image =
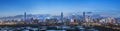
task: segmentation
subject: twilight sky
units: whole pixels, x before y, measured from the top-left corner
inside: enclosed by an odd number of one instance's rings
[[[120,14],[120,0],[0,0],[0,17],[3,16],[10,16],[24,14],[22,13],[27,12],[29,14],[48,14],[57,15],[61,13],[59,12],[64,12],[66,14],[80,12],[84,12],[82,11],[89,12],[93,12],[93,14],[110,15],[108,16],[120,16],[119,12]]]

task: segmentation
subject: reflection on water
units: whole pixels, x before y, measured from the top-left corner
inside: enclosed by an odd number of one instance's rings
[[[45,26],[33,27],[28,26],[26,27],[0,27],[0,31],[99,31],[96,29],[91,27],[87,28],[86,28],[82,26]]]

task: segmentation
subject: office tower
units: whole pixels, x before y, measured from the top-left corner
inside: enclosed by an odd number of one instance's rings
[[[89,16],[85,16],[86,18],[85,17],[85,22],[93,22],[93,19]]]
[[[85,16],[85,12],[83,12],[83,22],[85,22],[86,21]]]
[[[24,12],[24,21],[26,21],[26,12]]]
[[[111,18],[106,18],[106,22],[108,23],[112,23],[111,24],[113,23],[117,23],[116,22],[115,18],[109,17]]]
[[[61,20],[64,25],[64,23],[63,20],[64,22],[63,17],[63,12],[61,12]]]

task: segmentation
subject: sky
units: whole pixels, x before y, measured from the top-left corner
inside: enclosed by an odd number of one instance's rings
[[[99,14],[109,16],[120,16],[119,12],[120,14],[120,0],[0,0],[0,17],[3,16],[8,16],[21,15],[25,12],[27,12],[27,14],[46,14],[57,15],[61,13],[59,12],[62,12],[66,15],[70,13],[74,13],[81,12],[79,13],[86,12],[94,12],[91,14]]]

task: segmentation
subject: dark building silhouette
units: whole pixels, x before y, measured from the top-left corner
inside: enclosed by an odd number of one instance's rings
[[[64,19],[63,16],[64,16],[62,11],[61,14],[61,19],[62,23],[64,23]]]
[[[83,22],[85,22],[85,16],[86,18],[85,13],[85,12],[83,12]]]
[[[26,12],[24,12],[24,21],[26,21],[27,17]]]

